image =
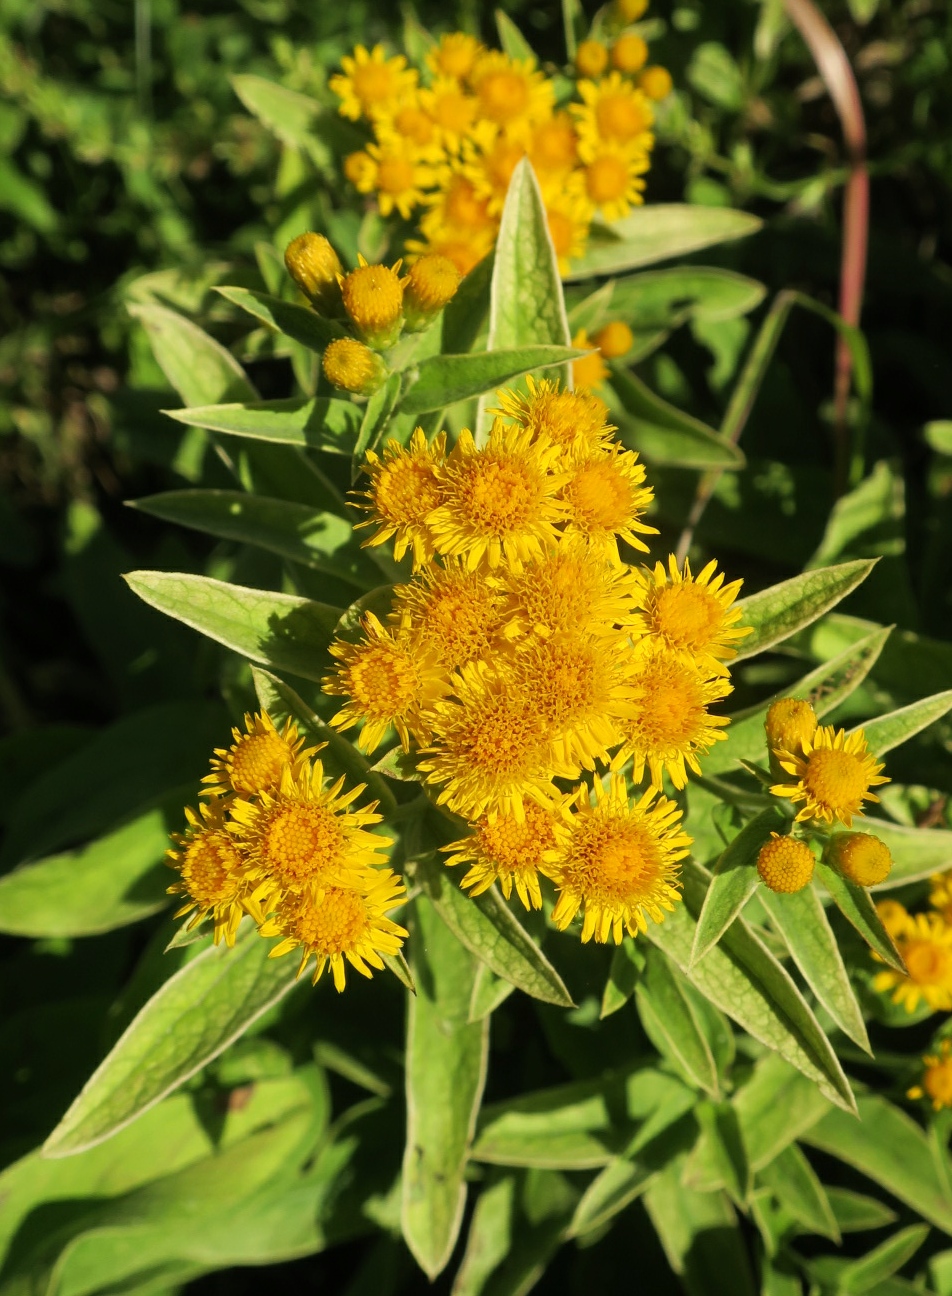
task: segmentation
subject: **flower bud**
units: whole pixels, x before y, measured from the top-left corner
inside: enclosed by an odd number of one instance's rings
[[[631,329],[622,321],[612,321],[601,328],[592,339],[594,345],[597,346],[606,360],[616,359],[628,353],[634,344],[634,337]]]
[[[805,888],[811,881],[815,866],[815,858],[811,849],[805,842],[795,838],[772,833],[771,838],[760,850],[756,863],[757,870],[763,882],[770,890],[780,893],[795,893]]]
[[[288,246],[284,255],[286,269],[320,314],[330,317],[339,317],[342,313],[342,302],[339,278],[344,270],[336,252],[325,236],[306,231],[294,239]]]
[[[454,296],[461,280],[460,272],[451,260],[441,254],[428,254],[419,258],[410,269],[406,278],[404,293],[405,327],[409,332],[418,332],[429,326],[443,308]]]
[[[668,70],[661,66],[655,65],[644,68],[640,75],[638,82],[639,87],[648,98],[657,102],[663,100],[670,94],[673,87],[673,80]]]
[[[835,834],[829,839],[824,852],[824,861],[849,881],[863,887],[874,886],[886,880],[892,867],[892,857],[887,845],[872,834],[844,832]]]
[[[384,350],[394,345],[399,337],[404,323],[403,314],[404,282],[398,276],[400,261],[392,268],[382,265],[369,265],[360,257],[361,265],[341,279],[341,292],[346,313],[367,345],[375,350]]]
[[[648,46],[642,37],[633,33],[629,33],[620,37],[614,44],[611,51],[611,61],[614,68],[623,73],[630,74],[637,72],[643,68],[647,60],[648,52]]]
[[[600,41],[590,39],[583,41],[578,45],[575,62],[578,74],[588,78],[594,78],[600,76],[607,67],[609,56],[607,47]]]
[[[642,18],[648,7],[648,0],[615,0],[615,8],[617,17],[625,24],[636,22]]]
[[[324,352],[322,365],[324,374],[334,386],[358,395],[369,395],[378,389],[387,377],[387,369],[382,360],[362,342],[351,338],[340,338],[329,343]]]

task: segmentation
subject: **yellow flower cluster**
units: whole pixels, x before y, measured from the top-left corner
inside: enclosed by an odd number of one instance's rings
[[[385,864],[383,852],[391,840],[367,830],[381,821],[374,804],[362,809],[353,808],[365,785],[345,790],[343,777],[328,787],[316,748],[303,750],[304,743],[290,719],[279,731],[268,714],[246,715],[244,731],[234,728],[230,747],[216,751],[199,810],[186,809],[187,828],[167,857],[181,877],[168,891],[186,897],[175,917],[193,914],[186,927],[193,928],[210,915],[214,925],[214,941],[233,945],[242,916],[250,914],[262,936],[281,938],[269,954],[273,958],[297,949],[301,950],[300,976],[313,956],[315,983],[329,962],[338,991],[345,985],[345,960],[366,977],[384,965],[380,954],[396,955],[407,932],[386,915],[406,899],[402,881]]]
[[[464,275],[492,250],[509,181],[520,158],[528,157],[540,181],[553,243],[562,269],[583,252],[595,213],[610,221],[624,216],[642,199],[652,146],[653,102],[670,94],[671,78],[663,68],[646,66],[648,51],[643,37],[624,31],[610,47],[598,41],[582,42],[571,78],[545,76],[532,57],[518,58],[485,47],[472,35],[456,32],[444,35],[428,54],[423,69],[409,67],[404,56],[387,57],[382,46],[357,47],[330,82],[344,117],[365,122],[373,138],[344,161],[345,175],[361,194],[375,194],[381,214],[419,223],[419,236],[406,242],[409,257],[436,252],[450,259]],[[630,21],[620,8],[616,22]]]
[[[952,871],[934,876],[930,879],[929,909],[923,913],[911,913],[897,900],[889,900],[877,903],[877,912],[905,963],[906,976],[891,968],[878,973],[873,982],[874,989],[892,995],[893,1002],[904,1004],[908,1012],[913,1013],[922,999],[933,1011],[952,1012]],[[952,1077],[952,1063],[947,1069]]]
[[[923,1056],[924,1071],[921,1084],[911,1087],[907,1092],[908,1097],[914,1099],[929,1098],[934,1111],[952,1107],[952,1040],[946,1037],[941,1040],[935,1053]]]
[[[333,644],[336,668],[323,683],[324,691],[347,699],[331,723],[343,731],[360,723],[359,747],[372,752],[392,726],[438,803],[468,822],[468,835],[447,847],[451,864],[470,864],[462,884],[477,894],[498,880],[508,897],[514,888],[525,906],[541,906],[540,875],[552,879],[559,894],[553,917],[562,929],[582,910],[582,940],[618,941],[660,919],[678,897],[678,863],[689,851],[678,806],[661,791],[665,773],[679,790],[728,722],[710,711],[732,691],[726,666],[743,631],[734,603],[741,583],[726,584],[712,561],[695,577],[687,562],[634,569],[620,558],[619,541],[646,552],[643,537],[655,531],[643,520],[653,497],[637,455],[614,441],[605,405],[591,393],[563,390],[556,382],[527,380],[528,393],[502,392],[491,431],[481,447],[466,429],[449,452],[442,432],[429,443],[418,428],[406,447],[391,440],[381,455],[367,453],[368,488],[361,496],[372,546],[392,540],[396,558],[411,554],[414,577],[397,588],[387,623],[367,613],[359,641]]]

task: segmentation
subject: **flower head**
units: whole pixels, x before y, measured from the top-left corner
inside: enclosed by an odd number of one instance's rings
[[[376,192],[381,215],[385,217],[396,211],[405,219],[409,219],[413,211],[424,202],[426,192],[434,182],[430,153],[411,134],[398,132],[395,127],[382,126],[378,131],[379,142],[368,144],[358,163],[352,162],[347,170],[348,177],[360,193]],[[424,123],[430,120],[424,114],[420,114]]]
[[[459,154],[463,141],[471,134],[478,111],[478,101],[454,79],[443,77],[436,80],[432,86],[420,93],[420,101],[425,109],[443,149],[453,155]]]
[[[641,70],[647,61],[648,53],[648,47],[643,37],[635,33],[625,33],[616,40],[611,49],[611,61],[614,68],[625,74],[632,74]]]
[[[328,316],[336,316],[342,314],[342,304],[339,280],[343,270],[339,257],[327,238],[322,235],[311,232],[306,232],[299,235],[288,244],[284,256],[285,265],[289,273],[317,310]]]
[[[662,66],[651,66],[643,69],[638,79],[639,88],[649,99],[657,102],[665,99],[672,92],[673,82],[670,72]]]
[[[765,722],[767,745],[771,751],[783,751],[803,755],[804,744],[812,741],[816,732],[818,721],[813,707],[808,700],[795,698],[781,698],[772,703],[768,710]]]
[[[404,300],[406,315],[406,326],[410,332],[427,327],[454,296],[459,286],[461,274],[453,262],[440,254],[429,254],[418,258],[411,267],[406,277]]]
[[[496,585],[481,572],[468,571],[458,560],[446,559],[443,566],[434,565],[424,570],[419,579],[395,588],[393,618],[410,638],[430,649],[446,670],[454,670],[468,662],[489,656],[500,626],[502,610],[502,596]]]
[[[566,512],[567,529],[584,535],[592,542],[617,558],[616,538],[621,538],[634,548],[647,552],[647,546],[640,537],[645,534],[657,534],[657,529],[640,521],[654,497],[651,487],[644,486],[645,470],[636,453],[614,445],[609,449],[595,452],[574,462],[562,490],[562,498]]]
[[[329,87],[341,100],[339,111],[341,115],[353,120],[363,117],[370,117],[416,86],[418,75],[415,69],[407,69],[405,56],[387,59],[382,45],[377,44],[370,52],[362,45],[356,46],[352,56],[344,56],[341,61],[344,72],[331,77]]]
[[[900,902],[893,900],[883,900],[876,903],[876,912],[888,935],[894,940],[908,925],[910,916],[905,908]]]
[[[637,575],[639,589],[634,598],[640,614],[634,622],[635,628],[662,641],[668,648],[685,650],[705,669],[713,673],[726,673],[724,661],[736,656],[735,643],[751,632],[749,627],[738,626],[742,612],[733,605],[742,584],[739,580],[725,586],[723,573],[716,573],[716,561],[709,562],[696,577],[692,575],[689,560],[685,559],[683,569],[679,569],[674,555],[670,555],[667,570],[660,561],[653,569],[643,568]]]
[[[648,154],[642,149],[633,148],[611,139],[596,138],[584,141],[580,149],[583,165],[583,174],[586,196],[590,203],[609,221],[622,219],[629,214],[631,207],[642,203],[645,186],[643,175],[649,168]]]
[[[891,871],[892,859],[889,849],[881,840],[871,834],[863,833],[841,832],[833,835],[829,840],[824,854],[825,862],[854,884],[865,887],[875,886],[885,881]]]
[[[783,836],[772,832],[770,838],[763,846],[757,856],[756,866],[761,879],[770,890],[779,893],[796,893],[810,884],[815,868],[815,856],[807,843],[790,836]]]
[[[906,976],[891,968],[881,971],[874,977],[873,988],[878,992],[891,993],[892,1002],[903,1005],[912,1014],[922,1000],[934,1011],[952,1011],[952,928],[936,913],[907,915],[899,931],[890,931],[907,971]]]
[[[936,1053],[923,1057],[924,1070],[921,1084],[911,1087],[907,1092],[907,1097],[914,1099],[929,1098],[934,1111],[952,1107],[952,1041],[947,1037],[941,1040]]]
[[[476,60],[470,79],[477,98],[481,117],[499,126],[511,126],[516,124],[537,122],[549,115],[554,97],[551,82],[536,69],[534,59],[515,59],[500,51],[485,51]]]
[[[405,282],[398,275],[400,261],[391,268],[383,265],[369,265],[361,255],[359,266],[341,279],[341,289],[344,306],[348,316],[369,346],[382,350],[393,344],[399,334],[402,323],[404,286]]]
[[[362,342],[353,338],[343,337],[331,341],[325,349],[322,360],[322,369],[329,382],[340,389],[359,395],[369,395],[380,387],[385,380],[388,372],[383,360]]]
[[[471,866],[459,884],[474,896],[481,894],[498,880],[506,899],[511,896],[513,888],[526,909],[541,908],[542,901],[539,881],[545,854],[555,846],[555,813],[551,805],[525,800],[522,819],[507,813],[491,812],[477,820],[470,835],[440,849],[453,853],[446,863],[448,867],[467,863]]]
[[[527,395],[515,390],[502,390],[496,393],[500,405],[493,412],[508,418],[531,433],[533,442],[549,442],[561,448],[563,462],[608,447],[614,427],[609,422],[608,408],[599,398],[587,391],[572,391],[562,388],[558,382],[526,376]]]
[[[797,783],[774,785],[770,790],[776,795],[804,804],[797,815],[797,820],[819,819],[831,823],[838,820],[850,828],[854,814],[861,814],[863,800],[879,801],[870,788],[890,781],[879,773],[883,767],[868,751],[864,733],[861,729],[847,735],[844,730],[835,731],[833,726],[819,726],[813,738],[803,741],[802,755],[786,751],[777,754],[783,772],[797,777]]]
[[[567,273],[572,260],[583,254],[587,242],[592,213],[591,204],[578,186],[566,185],[557,188],[553,185],[545,198],[545,211],[548,230],[556,256],[560,273]]]
[[[528,154],[534,170],[543,180],[562,176],[573,168],[578,158],[578,139],[570,114],[561,110],[539,124],[533,132]]]
[[[583,80],[578,83],[578,91],[584,103],[570,106],[578,121],[578,129],[583,141],[613,141],[622,145],[631,145],[647,152],[654,142],[649,130],[654,119],[650,102],[644,93],[635,87],[617,71],[612,71],[609,76],[597,81]]]
[[[360,505],[371,515],[357,527],[376,525],[378,529],[373,536],[364,542],[365,546],[378,546],[393,537],[395,559],[400,562],[408,548],[412,552],[414,571],[429,562],[433,554],[432,534],[426,520],[443,499],[440,472],[445,457],[446,441],[445,433],[440,433],[429,445],[422,429],[416,428],[406,448],[393,439],[387,443],[382,458],[370,450],[365,457],[365,470],[371,478],[370,490],[361,493],[368,503]]]
[[[576,53],[575,63],[576,71],[580,76],[588,78],[598,77],[606,70],[609,60],[609,50],[603,42],[592,39],[588,39],[579,43]]]
[[[616,320],[606,324],[595,334],[593,341],[605,359],[615,359],[623,357],[629,353],[634,345],[634,335],[630,327],[622,321]]]
[[[477,38],[462,32],[444,33],[435,48],[431,49],[426,58],[427,65],[434,76],[452,78],[461,82],[468,78],[484,48]]]
[[[251,795],[265,791],[273,791],[279,786],[284,771],[316,750],[303,751],[304,743],[293,720],[288,718],[279,732],[268,712],[253,715],[246,713],[244,717],[244,732],[235,726],[232,730],[232,744],[229,748],[216,749],[211,764],[211,773],[203,778],[203,794],[212,796]]]
[[[176,846],[167,852],[168,863],[179,872],[181,879],[168,888],[168,893],[182,895],[186,901],[175,913],[175,918],[194,913],[187,926],[192,929],[211,913],[214,923],[214,940],[216,944],[224,939],[229,946],[233,945],[239,924],[246,910],[246,903],[255,886],[249,881],[247,860],[229,832],[221,802],[217,797],[200,805],[198,811],[186,807],[187,828],[183,834],[172,836]]]
[[[567,533],[558,544],[517,572],[504,573],[505,608],[509,633],[514,637],[527,634],[547,638],[556,633],[604,635],[612,634],[618,625],[629,625],[634,614],[631,599],[631,579],[627,569],[609,560],[577,533]]]
[[[583,786],[563,802],[561,819],[556,827],[557,845],[546,856],[546,870],[561,893],[552,915],[557,926],[564,930],[584,905],[581,939],[620,944],[626,932],[631,935],[647,930],[647,917],[660,923],[678,899],[678,862],[687,855],[692,840],[682,831],[678,806],[651,788],[632,806],[623,779],[613,775],[607,789],[596,778],[592,794]]]

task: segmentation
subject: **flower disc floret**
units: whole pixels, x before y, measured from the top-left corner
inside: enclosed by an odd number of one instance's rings
[[[562,520],[563,509],[555,497],[565,477],[551,470],[558,453],[557,448],[532,443],[531,434],[522,429],[508,428],[497,418],[484,448],[478,450],[470,432],[464,428],[441,473],[443,503],[426,518],[437,554],[460,557],[470,571],[483,564],[495,569],[504,561],[514,567],[542,553],[546,545],[558,539],[556,524]]]
[[[805,888],[812,879],[815,867],[815,856],[807,843],[790,836],[782,836],[776,833],[771,833],[770,839],[763,845],[758,854],[756,866],[761,879],[770,890],[779,893],[795,893]]]
[[[934,1011],[952,1012],[952,928],[936,913],[908,915],[900,930],[891,933],[907,971],[905,976],[891,967],[876,974],[872,986],[877,992],[890,993],[893,1002],[904,1006],[912,1014],[922,1000]]]
[[[868,887],[879,885],[887,879],[892,867],[892,857],[887,845],[871,833],[835,833],[829,840],[825,852],[825,861],[848,880],[859,886]]]
[[[544,555],[517,572],[504,572],[505,612],[508,633],[513,637],[532,635],[546,638],[556,633],[572,634],[613,635],[617,626],[629,625],[634,615],[631,599],[631,579],[627,569],[609,560],[577,533],[570,533]]]
[[[408,328],[413,329],[426,326],[455,295],[461,279],[460,272],[450,259],[438,254],[428,254],[416,260],[407,274],[404,298]]]
[[[322,368],[326,377],[335,387],[359,395],[369,395],[381,385],[387,376],[387,369],[380,357],[362,342],[349,336],[332,340],[326,347],[322,359]]]
[[[657,529],[640,521],[654,497],[652,489],[644,485],[645,471],[635,452],[615,446],[580,459],[572,465],[562,491],[568,530],[580,532],[591,542],[604,548],[605,552],[617,556],[616,538],[623,539],[634,548],[647,552],[647,546],[640,537],[645,534],[657,534]]]
[[[850,828],[854,815],[863,813],[864,800],[879,801],[870,788],[890,781],[879,773],[883,767],[868,751],[864,733],[859,729],[848,735],[844,730],[835,731],[833,726],[820,726],[812,739],[804,740],[801,756],[787,751],[778,752],[778,759],[784,773],[795,776],[798,782],[778,784],[771,787],[771,793],[803,804],[797,815],[797,821],[817,819],[831,823],[838,820]]]
[[[232,743],[228,748],[216,749],[211,762],[211,773],[203,778],[203,795],[224,796],[235,794],[246,796],[265,791],[273,791],[279,786],[285,769],[291,767],[301,758],[313,754],[314,749],[304,752],[304,741],[292,719],[288,718],[279,732],[268,712],[254,714],[246,713],[244,717],[244,732],[237,727],[232,728]]]
[[[626,932],[632,936],[647,930],[647,918],[660,923],[679,899],[678,864],[688,853],[692,841],[682,830],[679,807],[652,788],[631,805],[623,779],[613,776],[607,788],[596,778],[592,792],[582,785],[562,803],[560,820],[556,826],[557,847],[546,854],[546,870],[560,892],[552,917],[557,927],[564,930],[583,907],[582,941],[613,942],[620,944]]]
[[[429,445],[421,428],[416,428],[406,448],[393,439],[387,443],[382,458],[372,451],[366,453],[364,468],[371,480],[370,490],[360,493],[366,503],[359,505],[371,515],[357,527],[377,526],[375,534],[364,542],[364,546],[377,546],[393,538],[394,556],[399,562],[409,548],[412,554],[414,571],[429,562],[433,555],[433,539],[427,519],[443,500],[441,473],[446,451],[446,433],[440,433]]]
[[[544,868],[544,856],[555,847],[555,813],[550,805],[526,800],[522,819],[510,814],[491,812],[475,822],[473,834],[440,849],[452,855],[445,861],[448,867],[470,863],[470,867],[459,885],[477,897],[498,881],[506,898],[510,898],[513,888],[526,909],[541,909],[542,901],[539,877]]]
[[[737,625],[741,618],[741,610],[733,606],[742,585],[740,580],[724,585],[724,574],[716,572],[716,562],[712,560],[694,578],[687,558],[680,570],[675,556],[670,554],[667,570],[660,561],[652,569],[644,568],[637,574],[638,590],[634,599],[640,613],[633,624],[641,633],[656,637],[668,647],[687,651],[704,669],[714,673],[727,673],[723,662],[736,656],[736,643],[751,632],[750,628]]]

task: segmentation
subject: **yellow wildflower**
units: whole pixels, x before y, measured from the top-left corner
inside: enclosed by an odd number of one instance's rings
[[[616,537],[624,540],[634,548],[647,552],[647,546],[639,536],[646,534],[657,534],[657,529],[640,521],[654,497],[651,487],[644,486],[645,471],[636,453],[617,445],[579,459],[570,466],[568,478],[562,489],[562,499],[565,506],[567,529],[577,531],[618,560]]]
[[[456,266],[447,258],[434,253],[418,258],[410,268],[405,281],[404,302],[407,330],[414,331],[427,327],[454,296],[462,278]]]
[[[369,395],[379,388],[386,379],[388,371],[382,359],[365,344],[353,338],[344,337],[332,340],[326,347],[322,359],[322,370],[329,382],[339,389],[363,396]]]
[[[528,800],[524,802],[524,816],[520,819],[511,814],[491,812],[477,820],[470,835],[440,849],[453,853],[445,864],[450,867],[468,863],[470,867],[459,885],[476,897],[498,881],[505,897],[510,898],[513,888],[526,909],[540,909],[542,904],[539,876],[544,869],[544,856],[555,847],[555,812],[551,806]]]
[[[500,126],[536,123],[550,114],[554,97],[552,83],[536,68],[534,58],[514,59],[500,51],[485,51],[477,59],[471,74],[471,83],[477,98],[481,117]]]
[[[399,276],[400,261],[390,268],[384,265],[370,265],[359,255],[359,266],[341,279],[341,289],[345,311],[368,345],[376,349],[385,349],[395,342],[402,328],[404,281]]]
[[[826,862],[848,880],[859,886],[870,887],[878,885],[885,881],[891,871],[892,859],[889,848],[880,840],[870,833],[835,833],[828,841],[824,856]]]
[[[577,533],[564,535],[559,544],[517,572],[503,572],[503,589],[506,595],[504,610],[508,636],[533,635],[547,638],[556,633],[606,635],[617,634],[616,626],[629,624],[633,617],[630,576],[626,568],[608,560]]]
[[[379,528],[372,537],[364,541],[364,546],[378,546],[393,537],[395,559],[400,562],[408,548],[412,552],[414,571],[428,562],[433,555],[433,542],[427,519],[443,498],[440,473],[446,450],[446,435],[440,432],[429,445],[421,428],[416,428],[407,448],[392,439],[387,443],[382,458],[368,450],[365,459],[365,470],[371,478],[370,490],[358,493],[369,502],[358,506],[368,510],[370,517],[356,526],[361,527],[375,525]]]
[[[598,348],[594,347],[589,354],[572,362],[572,376],[575,389],[589,390],[598,386],[609,377],[609,371]],[[572,339],[572,345],[578,349],[585,349],[594,346],[589,340],[587,330],[583,329],[576,332]]]
[[[952,871],[932,875],[929,880],[930,886],[929,904],[941,914],[946,921],[952,923]]]
[[[907,1092],[907,1097],[914,1099],[929,1098],[934,1111],[952,1107],[952,1041],[947,1037],[941,1040],[936,1053],[923,1056],[924,1071],[921,1084],[911,1087]]]
[[[543,182],[564,176],[576,165],[578,158],[578,138],[570,115],[563,110],[538,125],[534,130],[528,152],[533,168]]]
[[[614,42],[611,51],[611,61],[614,68],[625,74],[632,74],[641,70],[647,61],[648,53],[648,47],[643,37],[635,33],[625,33]]]
[[[289,273],[317,310],[326,315],[335,316],[343,313],[339,279],[344,271],[336,251],[325,236],[311,232],[305,232],[293,239],[286,248],[284,256],[285,265]]]
[[[582,256],[587,242],[592,212],[590,203],[577,187],[566,186],[557,189],[552,188],[545,198],[545,212],[548,230],[556,255],[559,271],[564,274],[568,272],[572,260]]]
[[[455,154],[460,151],[463,141],[471,132],[477,117],[478,103],[474,96],[466,92],[455,79],[440,78],[430,87],[420,92],[420,102],[433,125],[435,137],[447,152]]]
[[[253,902],[246,905],[255,884],[249,881],[247,860],[229,832],[221,802],[217,797],[200,805],[198,811],[185,807],[187,826],[184,834],[173,834],[174,848],[167,852],[167,862],[180,873],[180,879],[167,889],[169,893],[184,896],[185,902],[174,914],[178,918],[195,911],[186,928],[192,929],[210,915],[213,919],[215,944],[224,939],[227,945],[233,946],[239,924],[246,911],[258,912]]]
[[[558,382],[527,375],[525,379],[528,395],[514,390],[497,391],[498,408],[491,412],[507,417],[531,432],[533,441],[550,442],[560,447],[563,461],[607,447],[615,427],[609,423],[609,410],[602,400],[586,390],[572,391],[562,388]]]
[[[468,78],[485,47],[476,38],[463,32],[443,33],[437,46],[429,51],[426,57],[427,66],[435,77],[453,78],[458,81],[464,81]]]
[[[749,627],[736,625],[742,615],[740,609],[732,606],[742,586],[740,579],[724,586],[724,574],[716,572],[716,561],[710,561],[696,577],[692,575],[689,560],[685,559],[682,571],[678,568],[676,556],[670,554],[667,571],[660,561],[651,569],[643,568],[636,574],[637,590],[634,601],[640,612],[633,625],[644,634],[655,636],[670,648],[684,650],[694,657],[700,667],[712,673],[726,673],[724,662],[736,656],[735,644],[751,632]]]
[[[357,45],[351,57],[344,56],[341,61],[344,72],[330,77],[329,87],[341,100],[339,111],[342,116],[355,120],[363,116],[368,117],[398,99],[404,93],[415,88],[418,77],[416,70],[407,68],[405,57],[401,55],[387,59],[382,45],[377,44],[370,52],[363,46]]]
[[[628,215],[631,207],[642,203],[645,183],[642,177],[649,167],[648,155],[642,150],[629,147],[610,140],[585,140],[580,148],[586,197],[592,205],[609,221],[621,219]]]
[[[765,722],[767,744],[771,751],[787,751],[802,757],[804,750],[804,744],[812,741],[816,732],[818,721],[811,703],[807,700],[794,698],[781,698],[773,702],[768,710]],[[782,776],[778,767],[777,776]]]
[[[410,636],[432,649],[441,664],[448,670],[454,670],[467,662],[488,656],[500,626],[502,597],[495,584],[479,571],[468,571],[458,560],[446,559],[443,567],[434,565],[423,571],[421,578],[408,584],[397,586],[394,592],[393,617]]]
[[[234,793],[245,796],[276,789],[280,783],[283,772],[301,758],[312,755],[314,749],[303,752],[304,740],[292,719],[288,718],[279,732],[268,712],[253,715],[246,713],[244,717],[245,732],[236,727],[232,729],[232,744],[229,748],[216,749],[211,762],[211,772],[203,778],[203,795],[226,796]]]
[[[609,360],[623,357],[630,352],[634,344],[634,336],[629,326],[622,321],[611,321],[603,326],[594,336],[593,343],[599,350],[604,358]]]
[[[643,17],[648,7],[649,0],[614,0],[614,7],[618,17],[623,24],[630,24],[636,22]]]
[[[673,87],[673,82],[670,72],[662,66],[651,66],[643,69],[638,80],[639,87],[648,98],[656,102],[664,99],[670,94]]]
[[[782,836],[774,832],[760,850],[756,863],[757,870],[764,884],[771,890],[778,893],[795,893],[805,888],[812,879],[815,867],[815,856],[807,843],[790,836]]]
[[[777,754],[782,770],[796,778],[798,782],[773,785],[771,792],[778,796],[805,803],[797,815],[797,820],[819,819],[831,823],[838,820],[850,828],[854,814],[862,814],[863,800],[880,800],[869,788],[888,782],[879,772],[883,767],[868,751],[864,733],[860,729],[849,735],[843,730],[835,731],[833,726],[819,726],[812,739],[803,740],[803,755],[782,751]]]
[[[576,53],[575,65],[577,73],[581,76],[588,78],[594,78],[600,76],[608,66],[609,58],[609,52],[607,47],[603,42],[592,39],[588,39],[579,43]]]
[[[890,932],[908,972],[905,976],[891,967],[876,974],[872,986],[877,992],[890,993],[893,1003],[903,1004],[909,1013],[914,1012],[922,1000],[934,1011],[952,1011],[952,928],[936,913],[908,915],[900,932]]]
[[[650,130],[653,120],[653,110],[647,96],[614,70],[608,76],[597,81],[583,80],[578,83],[578,91],[583,103],[570,105],[570,109],[577,118],[579,134],[584,141],[613,141],[621,145],[628,145],[647,151],[653,146],[653,139]]]

